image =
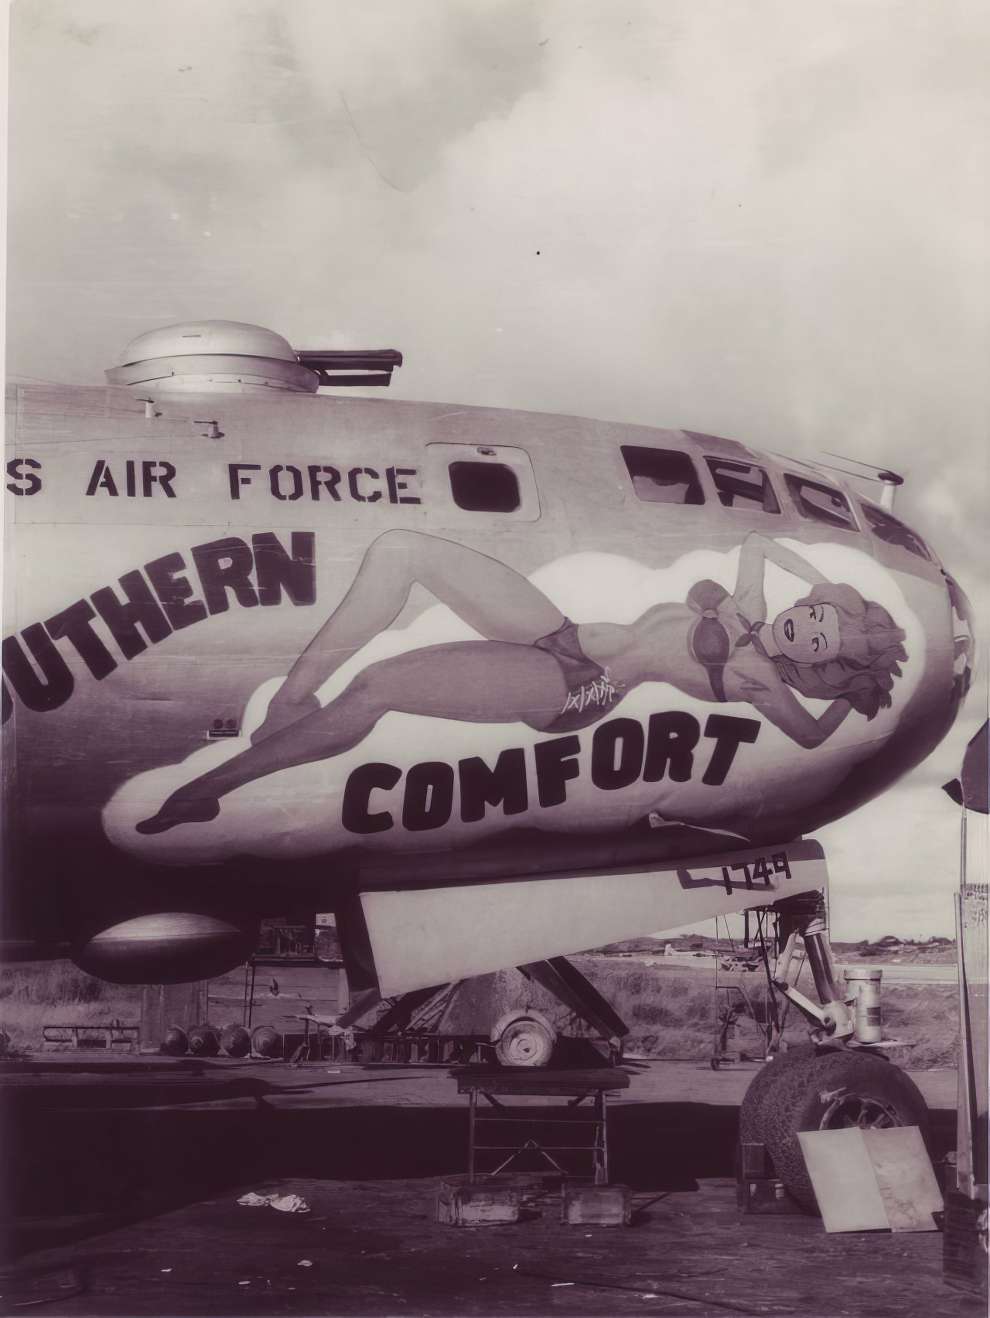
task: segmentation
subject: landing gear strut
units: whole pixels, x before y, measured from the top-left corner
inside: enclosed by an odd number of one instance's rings
[[[877,1028],[861,1011],[855,1011],[837,984],[827,933],[823,893],[806,893],[775,903],[780,953],[769,975],[775,990],[802,1012],[812,1026],[812,1044],[779,1053],[753,1078],[740,1109],[740,1143],[763,1145],[777,1176],[793,1199],[810,1212],[816,1209],[815,1196],[798,1138],[798,1132],[856,1127],[864,1129],[917,1125],[928,1140],[928,1115],[925,1101],[913,1082],[876,1047]],[[814,1003],[795,988],[798,972],[796,944],[802,938],[820,1002]]]
[[[812,1036],[816,1042],[847,1039],[853,1036],[855,1028],[854,1016],[837,984],[828,936],[824,895],[819,892],[808,892],[781,900],[773,908],[779,916],[779,938],[782,948],[772,973],[773,987],[792,1004],[816,1027]],[[796,989],[794,982],[797,978],[795,954],[798,936],[802,939],[820,1003],[816,1004]]]

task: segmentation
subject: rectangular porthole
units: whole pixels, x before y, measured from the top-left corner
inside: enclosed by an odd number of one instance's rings
[[[622,445],[621,452],[637,498],[644,502],[669,504],[698,505],[705,503],[704,496],[697,473],[689,456],[678,450],[657,449],[641,446]]]
[[[432,443],[427,446],[426,483],[425,500],[446,508],[446,517],[452,525],[465,524],[481,517],[510,520],[536,520],[541,513],[533,471],[528,454],[522,449],[508,446]]]
[[[520,507],[521,499],[518,479],[511,467],[495,462],[486,463],[482,462],[454,461],[448,467],[451,492],[458,507],[467,511],[481,511],[499,513],[512,513]]]
[[[751,510],[755,507],[767,513],[780,514],[780,505],[765,470],[751,463],[721,458],[705,457],[721,504],[728,508],[742,508]]]
[[[804,517],[830,526],[854,531],[858,530],[850,505],[843,494],[835,488],[824,483],[792,474],[785,474],[786,484],[797,509]]]

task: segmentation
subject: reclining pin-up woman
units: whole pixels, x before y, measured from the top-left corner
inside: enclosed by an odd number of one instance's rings
[[[821,745],[854,710],[870,719],[891,703],[891,690],[905,656],[904,634],[881,604],[865,600],[852,585],[832,583],[798,554],[755,532],[743,542],[735,588],[731,594],[711,580],[695,584],[684,603],[658,602],[630,624],[599,622],[574,624],[532,583],[508,566],[463,545],[420,532],[392,530],[381,535],[367,551],[349,591],[292,667],[247,749],[175,791],[155,815],[137,824],[138,832],[149,834],[217,817],[221,797],[254,780],[286,768],[333,757],[359,744],[388,711],[479,723],[522,722],[543,733],[572,732],[600,720],[626,694],[647,680],[665,682],[702,701],[746,701],[803,748]],[[324,708],[314,694],[327,678],[399,615],[414,583],[420,583],[486,639],[429,645],[369,664]],[[767,622],[763,573],[767,560],[809,584],[810,593]],[[794,691],[831,703],[819,718],[795,698]]]

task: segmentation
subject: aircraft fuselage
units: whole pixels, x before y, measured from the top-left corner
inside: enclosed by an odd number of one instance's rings
[[[150,407],[126,388],[16,386],[11,392],[6,470],[8,560],[3,669],[6,936],[54,946],[142,913],[176,910],[251,919],[292,905],[332,909],[338,892],[636,864],[796,839],[875,796],[923,758],[949,729],[968,680],[973,634],[934,554],[892,515],[816,470],[710,436],[541,414],[328,396],[177,394]],[[832,646],[814,665],[788,656],[787,611],[809,624],[804,643]]]

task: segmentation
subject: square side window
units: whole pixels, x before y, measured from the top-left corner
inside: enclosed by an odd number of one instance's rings
[[[876,505],[863,502],[860,506],[871,531],[878,539],[906,550],[930,562],[931,554],[924,542],[917,534],[890,513]]]
[[[826,484],[791,474],[785,474],[785,480],[789,491],[800,513],[807,518],[835,527],[854,531],[858,530],[852,511],[844,495],[838,490]]]
[[[732,508],[756,505],[765,512],[779,514],[780,506],[766,472],[761,468],[749,463],[719,458],[705,457],[722,506]]]
[[[511,467],[500,463],[486,462],[455,461],[450,463],[448,468],[451,491],[455,502],[459,508],[469,511],[508,513],[514,512],[520,507],[521,499],[518,477]]]
[[[682,451],[622,445],[621,450],[637,498],[645,502],[681,505],[700,505],[706,501],[692,460]]]

